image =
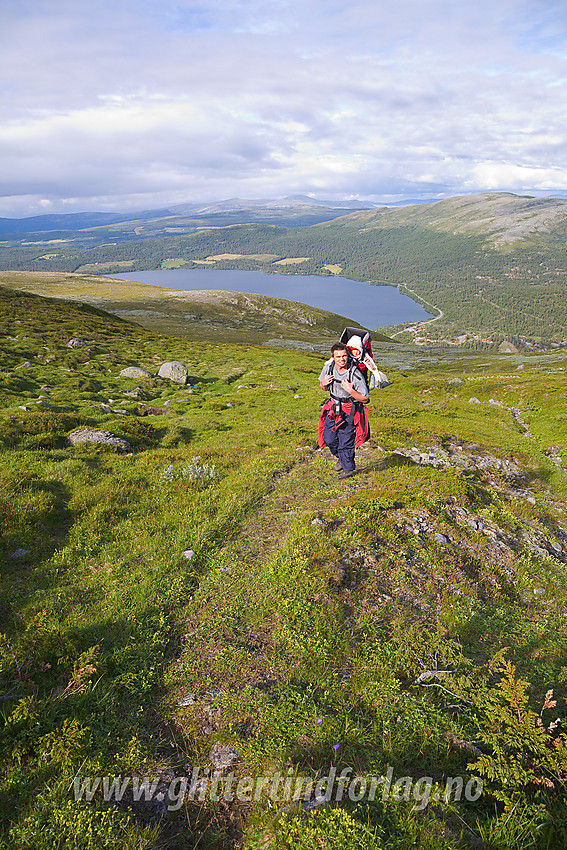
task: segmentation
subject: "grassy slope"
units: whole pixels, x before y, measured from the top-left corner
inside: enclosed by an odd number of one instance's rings
[[[544,724],[565,711],[564,684],[567,678],[565,474],[550,459],[565,450],[565,363],[557,355],[550,366],[527,359],[522,373],[485,358],[454,366],[389,373],[393,386],[371,398],[372,442],[359,451],[359,476],[339,483],[324,452],[314,451],[320,357],[294,352],[199,344],[163,337],[86,307],[1,290],[2,355],[0,497],[3,503],[2,666],[2,834],[5,848],[193,848],[201,834],[204,847],[363,848],[489,848],[563,847],[567,758],[537,726],[525,703],[538,713],[551,687],[560,705],[543,713]],[[147,808],[73,802],[69,789],[74,775],[189,774],[193,765],[206,766],[214,742],[228,742],[239,751],[238,775],[263,775],[271,769],[323,776],[331,765],[367,775],[430,776],[442,785],[446,777],[485,773],[486,791],[476,804],[437,802],[416,813],[413,799],[321,809],[312,814],[260,802],[189,804],[157,821]],[[65,446],[65,434],[82,424],[96,425],[130,440],[134,451],[125,457],[100,448]],[[137,364],[155,372],[161,361],[179,358],[189,366],[192,389],[154,378],[138,383],[118,375],[123,366]],[[413,447],[453,450],[448,468],[437,469],[393,453]],[[454,742],[474,742],[486,755],[480,765]],[[499,656],[501,651],[531,683],[528,694]],[[81,336],[88,347],[67,348],[70,336]],[[145,417],[133,414],[150,406],[162,412]],[[24,558],[10,557],[16,549],[29,550]]]

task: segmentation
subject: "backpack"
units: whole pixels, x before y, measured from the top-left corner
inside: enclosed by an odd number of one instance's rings
[[[347,346],[347,350],[349,354],[349,366],[354,365],[359,369],[366,381],[369,391],[374,389],[388,387],[390,383],[386,375],[378,369],[372,356],[371,341],[371,333],[360,328],[346,327],[341,335],[340,342]],[[334,362],[332,358],[325,364],[329,366]]]

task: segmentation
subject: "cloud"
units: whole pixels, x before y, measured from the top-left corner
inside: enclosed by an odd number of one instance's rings
[[[231,196],[274,196],[310,192],[325,196],[361,195],[366,197],[438,195],[519,187],[535,192],[564,190],[567,164],[563,110],[567,92],[567,9],[553,0],[479,0],[472,5],[446,0],[355,0],[349,3],[336,0],[209,0],[195,3],[148,0],[104,0],[94,5],[83,0],[6,0],[0,48],[6,83],[1,89],[0,168],[2,215],[32,214],[49,203],[54,210],[137,207]]]

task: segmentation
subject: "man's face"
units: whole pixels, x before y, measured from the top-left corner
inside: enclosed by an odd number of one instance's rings
[[[336,365],[339,371],[344,371],[346,368],[348,360],[348,352],[345,350],[336,350],[333,354],[333,358]]]

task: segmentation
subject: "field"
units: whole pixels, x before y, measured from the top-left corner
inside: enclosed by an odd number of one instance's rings
[[[316,424],[323,395],[317,384],[323,358],[317,353],[167,337],[94,308],[1,287],[0,292],[0,472],[2,588],[0,603],[2,779],[0,785],[0,848],[20,850],[246,848],[404,850],[523,850],[566,846],[567,746],[558,717],[565,717],[567,672],[566,355],[497,357],[472,353],[396,362],[390,347],[389,388],[371,394],[371,441],[357,451],[358,475],[339,482],[327,451],[316,449]],[[68,435],[80,427],[103,429],[130,444],[124,453],[96,443],[69,444]],[[343,775],[342,799],[324,800],[325,786],[293,802],[297,779],[318,779]],[[181,361],[189,368],[186,385],[156,376],[166,361]],[[245,793],[246,781],[283,776],[279,792]],[[95,777],[108,777],[126,790],[121,800],[107,799]],[[131,788],[144,777],[156,782],[153,796],[136,800]],[[178,791],[197,768],[202,782],[193,798]],[[144,367],[151,375],[131,379],[120,374],[128,366]],[[358,795],[363,783],[379,793]]]

